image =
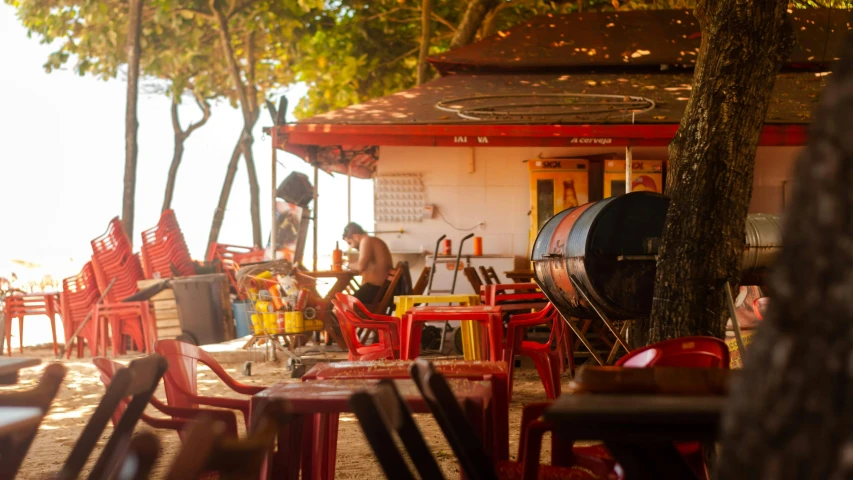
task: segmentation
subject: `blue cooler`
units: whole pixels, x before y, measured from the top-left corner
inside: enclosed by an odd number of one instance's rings
[[[233,316],[235,321],[236,333],[237,338],[240,338],[251,335],[251,332],[249,324],[248,306],[251,302],[243,301],[233,301],[232,306]]]

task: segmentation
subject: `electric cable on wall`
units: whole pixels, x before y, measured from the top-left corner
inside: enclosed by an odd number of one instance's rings
[[[439,215],[444,222],[452,228],[458,231],[470,231],[474,230],[479,227],[484,223],[482,222],[481,222],[474,226],[470,228],[465,228],[465,229],[457,227],[451,223],[446,219],[442,213],[440,208],[436,207],[436,210]]]

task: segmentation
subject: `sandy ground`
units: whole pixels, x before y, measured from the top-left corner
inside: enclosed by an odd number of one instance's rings
[[[43,423],[18,476],[21,479],[44,479],[46,474],[57,471],[63,463],[104,391],[97,370],[88,359],[63,361],[68,371],[63,387]],[[375,479],[380,470],[372,451],[363,436],[356,418],[352,415],[346,414],[341,417],[339,437],[336,479]],[[516,453],[522,405],[526,403],[545,400],[544,390],[534,369],[518,369],[515,377],[514,396],[510,411],[510,454],[514,458]],[[449,479],[459,474],[454,456],[433,419],[428,415],[417,415],[420,428]],[[241,375],[238,364],[223,364],[228,373],[245,384],[266,386],[281,382],[293,382],[284,367],[273,363],[254,363],[251,376]],[[54,360],[51,350],[42,348],[27,348],[24,355],[41,357],[44,362],[41,366],[22,370],[19,385],[0,388],[0,392],[30,388],[37,383],[45,364]],[[162,449],[153,478],[161,478],[180,446],[177,434],[170,431],[157,430]],[[241,397],[225,387],[208,369],[200,366],[199,377],[199,391],[204,395]],[[543,462],[549,457],[547,437],[543,447]],[[99,449],[111,433],[111,425],[103,434]],[[156,395],[165,401],[165,395],[161,387]],[[138,430],[151,430],[148,426],[140,423]],[[97,450],[90,460],[90,466],[97,456]],[[123,358],[118,361],[126,362],[131,358]],[[159,414],[155,411],[150,413],[153,417]],[[564,388],[569,380],[564,378]]]

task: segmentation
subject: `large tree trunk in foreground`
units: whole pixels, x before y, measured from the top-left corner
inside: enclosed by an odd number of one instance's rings
[[[783,232],[783,247],[769,284],[771,301],[767,316],[745,358],[745,370],[735,379],[723,424],[723,450],[719,466],[719,479],[837,479],[853,477],[851,442],[853,435],[853,257],[853,141],[848,128],[853,118],[853,38],[848,38],[842,58],[823,93],[809,135],[809,144],[796,165],[793,199],[787,210]]]
[[[658,257],[654,298],[648,339],[648,343],[689,335],[723,336],[726,314],[721,287],[727,279],[737,286],[744,243],[744,225],[751,197],[755,154],[777,72],[792,47],[792,33],[787,18],[787,0],[701,0],[694,13],[702,29],[702,42],[694,75],[692,93],[678,131],[669,148],[670,167],[666,192],[671,199]]]
[[[431,38],[431,22],[432,0],[422,0],[422,31],[417,74],[417,86],[425,82],[429,66],[427,60]]]
[[[209,239],[206,251],[209,252],[212,244],[217,242],[220,231],[224,220],[224,216],[229,198],[231,189],[237,172],[239,162],[241,155],[243,142],[242,137],[238,140],[235,146],[227,168],[226,174],[217,207],[215,211],[211,228],[209,235]]]
[[[500,0],[470,0],[465,13],[451,41],[449,48],[452,49],[467,45],[473,41],[478,30],[489,12],[498,7]]]
[[[204,125],[210,117],[211,113],[210,104],[204,99],[196,95],[196,101],[199,107],[203,112],[203,118],[197,122],[192,124],[185,130],[181,129],[178,110],[179,106],[179,97],[173,96],[171,108],[171,115],[174,138],[173,158],[169,170],[165,192],[163,205],[161,211],[170,209],[173,198],[177,175],[184,151],[184,143],[194,131]]]
[[[139,70],[140,44],[142,0],[130,0],[127,39],[127,54],[128,72],[126,110],[126,150],[122,213],[123,226],[132,245],[133,241],[134,209],[138,147],[137,137],[138,131],[137,109]]]

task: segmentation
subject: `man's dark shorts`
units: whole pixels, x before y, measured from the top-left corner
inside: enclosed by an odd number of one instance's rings
[[[361,303],[367,306],[373,302],[377,295],[381,286],[368,283],[364,283],[354,294],[353,296],[357,298]]]

